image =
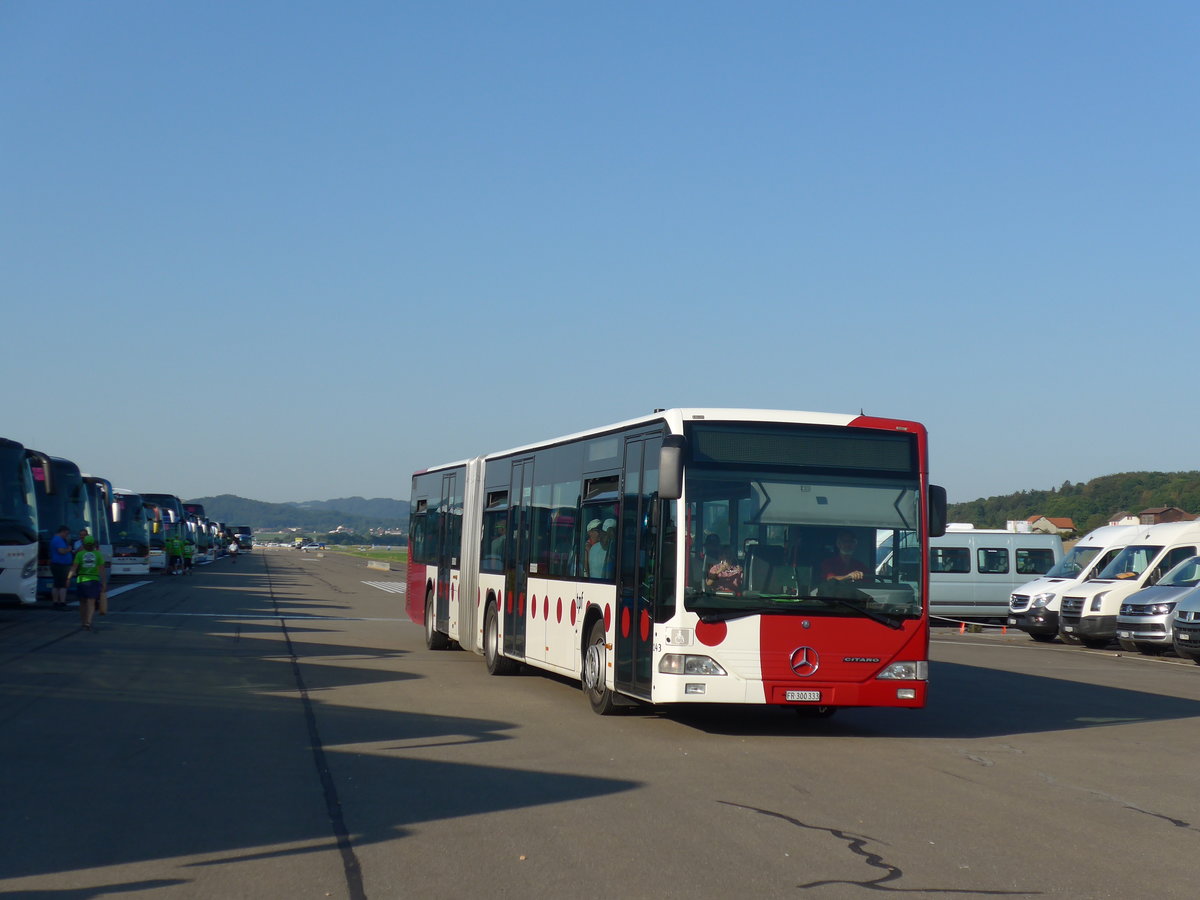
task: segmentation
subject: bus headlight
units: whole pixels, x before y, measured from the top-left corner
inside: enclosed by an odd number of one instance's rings
[[[1035,608],[1043,608],[1049,604],[1054,598],[1054,592],[1044,592],[1034,596],[1032,600],[1032,606]]]
[[[36,576],[38,568],[38,562],[36,556],[28,561],[26,563],[22,570],[22,579],[28,579]]]
[[[723,676],[728,673],[713,659],[706,656],[678,654],[666,654],[660,659],[659,668],[659,673],[679,675],[704,675]]]
[[[880,680],[928,681],[928,663],[924,661],[893,662],[876,676]]]

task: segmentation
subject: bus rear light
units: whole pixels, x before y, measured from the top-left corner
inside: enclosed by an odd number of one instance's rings
[[[661,658],[658,669],[660,673],[679,675],[702,675],[723,676],[728,673],[714,660],[707,656],[676,654],[666,654]]]
[[[877,675],[877,679],[884,680],[928,681],[928,663],[924,661],[893,662]]]

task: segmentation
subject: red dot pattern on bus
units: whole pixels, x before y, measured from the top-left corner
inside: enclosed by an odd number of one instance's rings
[[[640,637],[643,642],[648,640],[651,628],[651,620],[648,612],[642,609],[640,617]]]
[[[563,605],[561,596],[557,599],[556,618],[556,622],[561,624],[562,620]]]
[[[707,623],[699,622],[696,626],[695,632],[697,640],[704,645],[712,647],[721,644],[727,636],[729,626],[724,622]]]
[[[606,633],[610,630],[612,619],[611,606],[607,603],[604,608],[604,629]]]
[[[621,609],[620,618],[620,630],[622,638],[628,638],[630,631],[630,611],[628,607]]]
[[[570,621],[573,626],[575,625],[577,615],[576,606],[573,602],[570,607]]]

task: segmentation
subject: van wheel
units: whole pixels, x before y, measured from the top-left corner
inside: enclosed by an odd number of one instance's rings
[[[514,661],[503,656],[499,644],[499,636],[498,615],[495,603],[489,603],[485,613],[483,640],[485,664],[489,673],[494,676],[506,676],[515,674],[518,669],[519,664]]]
[[[1111,639],[1107,638],[1080,638],[1083,645],[1089,649],[1100,650],[1106,649],[1111,643]]]
[[[428,591],[426,596],[425,615],[425,638],[427,649],[437,651],[448,649],[450,642],[447,634],[436,630],[436,610],[434,596],[432,591]]]
[[[1064,633],[1060,633],[1059,636],[1063,643],[1072,646],[1080,646],[1082,643],[1081,639],[1074,635]]]
[[[1118,640],[1119,645],[1123,651],[1130,653],[1138,652],[1141,648],[1131,641]]]
[[[582,685],[593,711],[600,715],[611,715],[616,707],[613,693],[605,685],[608,657],[603,622],[598,619],[592,624],[585,650],[582,669]]]

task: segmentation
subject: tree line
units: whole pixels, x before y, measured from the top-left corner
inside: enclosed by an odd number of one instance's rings
[[[1064,482],[1060,487],[1047,490],[1024,491],[949,505],[949,521],[970,523],[982,528],[1003,528],[1009,520],[1025,520],[1037,514],[1051,518],[1072,518],[1079,535],[1105,524],[1117,513],[1127,512],[1135,515],[1147,508],[1174,506],[1193,514],[1200,514],[1200,471],[1181,472],[1134,472],[1103,476],[1081,483]]]

